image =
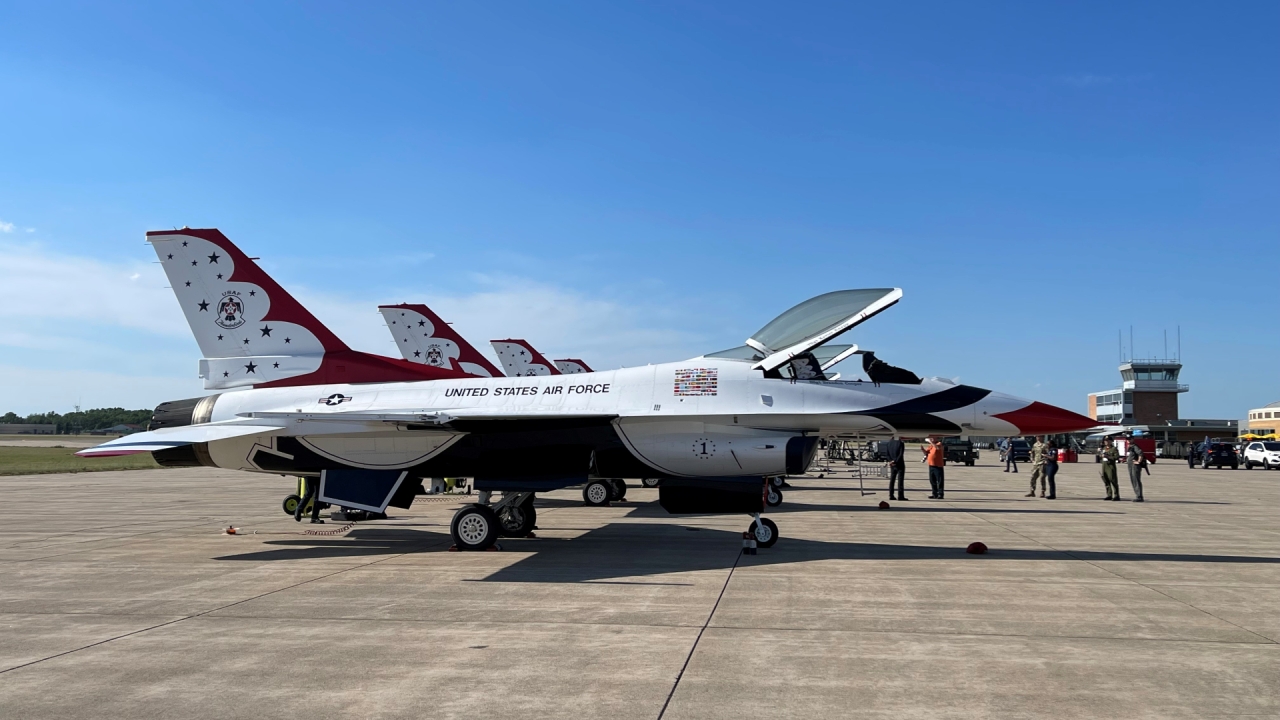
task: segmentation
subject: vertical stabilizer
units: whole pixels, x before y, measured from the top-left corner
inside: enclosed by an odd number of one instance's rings
[[[593,371],[585,362],[579,359],[568,358],[564,359],[558,359],[554,361],[556,367],[563,374],[574,374],[589,373]]]
[[[404,359],[410,362],[451,369],[479,377],[501,377],[503,373],[429,308],[421,303],[378,306],[392,334]]]
[[[521,339],[491,340],[491,345],[497,353],[500,361],[508,376],[534,376],[557,375],[562,374],[560,370],[531,346],[527,341]]]
[[[202,353],[199,370],[207,389],[225,389],[238,387],[408,381],[462,377],[461,373],[353,351],[217,229],[186,229],[147,232],[147,240],[153,245]]]

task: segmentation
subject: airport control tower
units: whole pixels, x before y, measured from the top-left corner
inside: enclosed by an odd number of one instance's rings
[[[1180,362],[1167,359],[1135,359],[1123,363],[1119,366],[1122,382],[1121,388],[1088,394],[1089,416],[1101,422],[1129,425],[1167,425],[1170,421],[1179,420],[1178,395],[1189,390],[1188,386],[1177,382],[1182,366]]]

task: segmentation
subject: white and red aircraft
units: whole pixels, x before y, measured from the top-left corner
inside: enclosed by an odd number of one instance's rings
[[[1097,425],[1091,418],[1045,404],[898,370],[894,382],[830,381],[823,372],[833,358],[852,354],[856,348],[823,349],[825,343],[898,302],[899,289],[846,290],[818,296],[785,311],[737,348],[678,362],[582,374],[477,378],[452,370],[357,353],[347,348],[216,229],[148,232],[205,357],[199,365],[208,390],[246,389],[160,404],[148,430],[77,453],[92,456],[152,452],[163,466],[211,466],[255,472],[319,477],[321,501],[375,512],[411,504],[421,477],[471,477],[483,500],[457,511],[450,530],[459,549],[484,549],[501,534],[525,534],[534,522],[533,494],[583,483],[587,502],[608,502],[608,478],[661,478],[659,504],[671,513],[745,513],[755,516],[750,528],[760,546],[769,547],[779,538],[776,524],[761,516],[768,479],[805,472],[821,437],[944,434],[1021,435],[1072,432]]]
[[[581,359],[568,358],[549,361],[527,341],[522,339],[491,340],[491,345],[497,354],[508,376],[541,376],[588,373],[595,372]]]
[[[380,311],[405,360],[432,366],[449,368],[477,377],[500,377],[504,375],[490,361],[428,307],[422,303],[378,306]]]
[[[405,360],[412,362],[454,369],[478,377],[498,377],[504,374],[428,307],[420,303],[378,306]],[[501,361],[508,376],[526,376],[587,373],[593,371],[583,360],[570,358],[548,361],[525,340],[510,339],[491,342]]]

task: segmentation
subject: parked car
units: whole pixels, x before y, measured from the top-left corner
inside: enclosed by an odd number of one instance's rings
[[[1266,441],[1251,441],[1245,447],[1242,460],[1245,468],[1250,469],[1261,466],[1265,471],[1275,468],[1280,469],[1280,442]]]
[[[957,437],[942,438],[945,454],[945,462],[962,463],[967,466],[973,466],[979,455],[978,451],[974,449],[974,443]]]
[[[1211,442],[1205,447],[1202,443],[1201,456],[1202,468],[1207,469],[1212,465],[1219,469],[1225,465],[1237,470],[1239,464],[1239,458],[1233,445],[1225,442]]]
[[[1017,462],[1031,462],[1031,446],[1027,441],[1019,439],[1015,439],[1010,442],[1009,447],[1006,451],[1006,456],[1011,452],[1013,459]]]

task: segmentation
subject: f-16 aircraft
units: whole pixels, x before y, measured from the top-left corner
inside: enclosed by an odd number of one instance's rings
[[[379,309],[405,360],[437,367],[445,367],[478,377],[499,377],[503,375],[490,361],[429,308],[422,304],[379,305]]]
[[[449,367],[477,377],[496,377],[504,375],[478,351],[423,303],[378,306],[405,360],[440,367]],[[491,341],[506,371],[506,375],[521,376],[588,373],[593,371],[583,360],[571,358],[559,359],[549,363],[526,340],[512,340]]]
[[[517,377],[549,376],[565,374],[557,365],[544,357],[525,340],[521,339],[491,340],[491,345],[494,349],[508,376]]]
[[[421,477],[471,477],[481,500],[456,512],[450,530],[458,549],[485,549],[502,534],[526,534],[536,518],[535,493],[581,484],[607,502],[607,478],[660,478],[659,504],[670,513],[744,513],[754,516],[748,531],[763,548],[778,541],[778,526],[762,515],[768,480],[806,471],[821,437],[943,434],[1022,435],[1070,432],[1095,426],[1094,420],[1063,409],[945,380],[904,377],[905,382],[830,381],[824,374],[832,359],[857,352],[849,345],[835,352],[824,344],[900,301],[901,289],[862,289],[831,292],[797,304],[753,334],[743,346],[683,361],[568,376],[458,377],[456,371],[407,363],[367,367],[348,360],[352,353],[217,230],[181,230],[148,233],[206,356],[201,365],[209,389],[221,389],[250,384],[252,388],[160,404],[147,432],[126,436],[77,454],[94,457],[151,451],[163,466],[210,466],[254,472],[320,477],[320,501],[373,512],[410,505]],[[217,355],[225,346],[246,347],[271,336],[270,354]],[[248,372],[276,363],[275,373],[243,382]]]

